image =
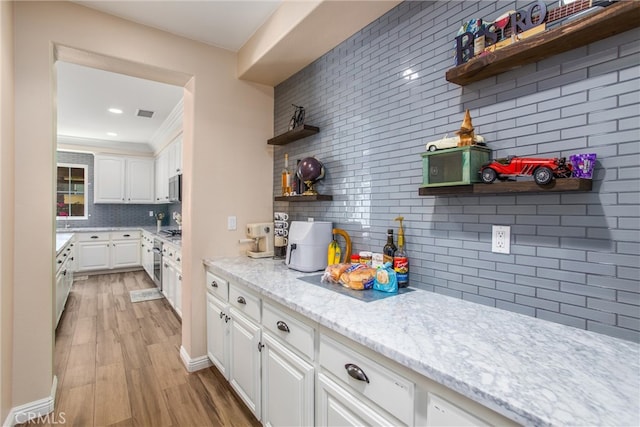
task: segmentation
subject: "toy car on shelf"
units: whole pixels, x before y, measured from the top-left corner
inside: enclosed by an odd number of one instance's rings
[[[539,158],[527,157],[507,156],[509,157],[496,159],[484,164],[479,171],[482,181],[486,183],[491,183],[498,179],[505,180],[511,177],[522,176],[533,176],[534,181],[538,184],[542,185],[550,183],[554,177],[561,178],[566,178],[571,176],[572,172],[572,166],[566,163],[566,158]]]
[[[432,141],[427,143],[425,147],[427,151],[434,152],[432,151],[458,147],[460,140],[460,136],[448,137],[447,138],[448,134],[442,138],[438,140]],[[478,135],[474,135],[474,145],[478,145],[482,146],[486,145],[484,137]]]

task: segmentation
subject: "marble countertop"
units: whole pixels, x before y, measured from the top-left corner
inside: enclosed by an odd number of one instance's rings
[[[135,226],[131,227],[85,227],[67,228],[57,229],[57,235],[79,232],[109,232],[116,231],[139,230],[148,232],[166,241],[179,246],[181,245],[181,236],[170,236],[162,233],[158,233],[156,226]],[[161,230],[175,229],[174,226],[161,227]]]
[[[72,239],[73,235],[73,233],[63,232],[59,232],[57,233],[56,234],[56,256],[57,256],[66,244]]]
[[[594,425],[607,426],[640,425],[640,345],[635,343],[417,289],[411,292],[366,302],[332,290],[329,285],[318,286],[298,278],[304,276],[308,279],[320,273],[302,273],[287,269],[282,260],[235,257],[204,260],[204,264],[220,275],[245,286],[457,392],[519,423],[526,425]]]

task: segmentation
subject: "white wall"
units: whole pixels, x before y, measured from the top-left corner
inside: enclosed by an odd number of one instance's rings
[[[54,52],[58,51],[66,59],[106,69],[185,86],[184,136],[183,265],[183,345],[191,357],[204,356],[206,351],[204,271],[201,258],[222,255],[238,255],[242,248],[236,243],[243,235],[243,223],[269,219],[272,214],[272,149],[265,143],[273,134],[273,88],[237,80],[235,54],[94,11],[75,4],[63,2],[17,2],[15,6],[15,137],[16,169],[22,178],[28,173],[29,179],[15,179],[16,234],[19,238],[15,244],[14,333],[16,337],[14,348],[13,406],[48,396],[52,381],[53,315],[52,297],[54,237],[53,205],[55,137]],[[240,226],[236,232],[226,231],[227,215],[236,215]]]
[[[12,308],[13,292],[13,187],[13,176],[14,172],[13,161],[13,104],[14,100],[13,79],[13,4],[9,2],[0,2],[0,156],[0,421],[5,421],[12,405],[12,368],[13,312]]]

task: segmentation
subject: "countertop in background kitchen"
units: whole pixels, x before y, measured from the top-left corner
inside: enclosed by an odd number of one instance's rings
[[[148,232],[166,241],[178,246],[181,246],[181,236],[169,236],[165,234],[157,232],[157,226],[132,226],[130,227],[84,227],[66,228],[56,229],[57,235],[79,232],[112,232],[117,231],[140,230]],[[162,230],[172,230],[177,228],[174,226],[165,226],[160,229]]]
[[[234,258],[204,259],[204,264],[223,277],[245,286],[445,386],[519,423],[526,425],[640,425],[640,345],[627,341],[418,289],[414,291],[370,302],[363,302],[331,290],[297,279],[319,273],[302,273],[287,269],[282,260]]]
[[[74,233],[66,232],[66,229],[65,232],[60,232],[59,230],[56,234],[56,255],[58,255],[65,245],[72,239]]]

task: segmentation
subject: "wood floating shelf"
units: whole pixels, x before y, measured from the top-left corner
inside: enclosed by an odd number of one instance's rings
[[[533,62],[595,42],[640,26],[640,2],[634,1],[620,1],[588,16],[564,24],[479,57],[473,58],[466,63],[446,71],[446,80],[459,85],[464,86]]]
[[[284,196],[276,196],[274,201],[297,202],[320,201],[332,201],[333,197],[330,195],[316,194],[318,195],[306,195]]]
[[[319,132],[319,128],[314,126],[308,125],[305,124],[270,139],[266,142],[270,145],[285,145],[300,139],[310,136]]]
[[[491,184],[480,183],[476,184],[452,186],[432,187],[423,187],[419,188],[419,196],[444,195],[455,195],[521,193],[546,192],[587,191],[592,191],[592,180],[579,178],[562,178],[554,179],[551,183],[544,185],[539,185],[532,181],[509,181],[501,182],[497,181]]]

